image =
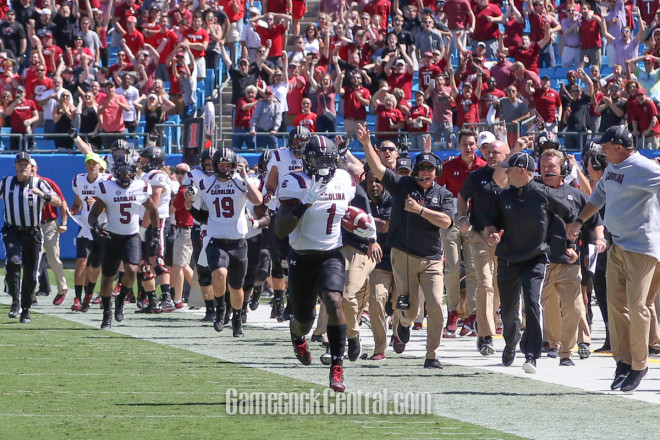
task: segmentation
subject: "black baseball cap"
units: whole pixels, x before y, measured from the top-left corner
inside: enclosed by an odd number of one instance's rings
[[[396,166],[396,170],[398,171],[402,169],[406,169],[410,171],[412,171],[412,161],[410,158],[406,157],[400,157],[397,159]]]
[[[420,153],[415,159],[415,166],[419,166],[424,163],[429,163],[433,165],[433,166],[437,166],[438,165],[437,158],[434,154],[430,153]]]
[[[528,154],[523,152],[517,152],[512,155],[508,160],[500,163],[500,167],[505,168],[517,167],[522,168],[528,171],[535,172],[536,166],[534,159]]]
[[[31,161],[31,157],[28,152],[22,151],[17,154],[15,158],[15,163],[17,163],[20,161],[24,160],[29,162]]]
[[[622,126],[612,126],[606,130],[604,134],[599,138],[592,140],[596,143],[602,145],[607,142],[621,145],[625,148],[630,149],[634,147],[633,136],[626,127]]]

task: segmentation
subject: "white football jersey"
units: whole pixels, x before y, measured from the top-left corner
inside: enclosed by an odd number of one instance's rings
[[[152,170],[141,175],[141,179],[144,181],[149,183],[153,189],[160,187],[164,188],[160,195],[157,207],[158,209],[158,214],[160,219],[164,219],[169,217],[170,202],[171,198],[172,182],[169,176],[164,172],[160,170]]]
[[[245,237],[248,229],[247,220],[245,216],[245,210],[247,202],[247,183],[238,174],[223,183],[215,176],[208,176],[200,182],[199,195],[203,202],[203,209],[207,209],[209,213],[207,224],[207,232],[211,238],[230,239],[240,239]]]
[[[93,237],[89,226],[88,219],[91,208],[89,201],[97,197],[99,192],[98,183],[105,181],[111,178],[110,174],[100,173],[95,182],[89,182],[89,178],[87,173],[81,173],[74,177],[72,184],[72,188],[74,192],[81,200],[82,204],[79,214],[76,219],[81,227],[78,236],[87,238],[91,240]],[[104,211],[98,218],[99,223],[103,224],[106,223],[106,215]]]
[[[112,233],[120,235],[133,235],[139,233],[140,223],[139,213],[142,206],[152,194],[152,189],[149,183],[138,179],[131,182],[128,188],[121,188],[114,179],[98,183],[99,191],[97,198],[103,201],[106,205],[107,221],[106,229]]]
[[[193,207],[197,209],[201,209],[202,205],[202,201],[199,192],[200,183],[204,178],[210,177],[205,172],[199,169],[194,169],[187,173],[182,182],[182,185],[187,186],[195,186],[198,191],[193,201]],[[195,219],[193,224],[200,224]]]
[[[291,173],[301,171],[303,167],[302,158],[296,158],[292,151],[288,148],[282,148],[280,149],[274,150],[268,163],[266,181],[268,181],[268,178],[273,167],[276,167],[278,171],[278,178],[277,187],[275,195],[276,199],[278,196],[278,190],[285,177]],[[273,206],[272,204],[272,209],[275,210],[279,207],[279,203],[277,200]]]
[[[308,208],[289,237],[289,244],[295,250],[316,250],[327,251],[342,247],[341,222],[356,191],[353,179],[346,171],[337,168],[332,179],[328,182],[326,191],[322,195],[320,200]],[[298,172],[286,176],[279,188],[279,200],[296,199],[301,200],[312,185],[312,178],[303,172]]]

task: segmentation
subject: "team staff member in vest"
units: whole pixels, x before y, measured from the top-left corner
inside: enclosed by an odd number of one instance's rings
[[[580,320],[587,317],[581,290],[581,282],[582,276],[580,268],[578,243],[572,242],[567,247],[564,234],[559,232],[565,228],[563,224],[553,231],[550,243],[549,262],[543,284],[541,303],[543,307],[544,334],[552,349],[558,350],[561,366],[574,366],[571,356],[571,352],[576,342]],[[550,149],[543,152],[539,161],[539,172],[545,185],[556,190],[551,193],[578,212],[586,205],[587,199],[582,191],[564,182],[564,177],[570,173],[570,165],[565,154],[554,149]],[[603,252],[606,247],[604,236],[604,230],[600,216],[596,215],[583,226],[583,240],[594,237],[594,244],[599,252]],[[578,343],[578,353],[581,359],[589,357],[590,332],[587,326],[583,340]],[[562,223],[553,218],[553,226]]]
[[[31,176],[32,166],[30,162],[30,155],[26,152],[20,152],[15,159],[15,166],[16,176],[8,176],[0,181],[0,196],[4,204],[4,225],[2,229],[2,236],[6,254],[5,268],[6,274],[6,283],[9,293],[12,298],[12,304],[9,314],[9,318],[15,318],[19,316],[19,308],[23,308],[20,314],[20,323],[30,323],[29,309],[32,303],[32,294],[35,288],[43,243],[43,236],[40,226],[44,205],[47,203],[54,207],[61,207],[62,201],[45,181],[38,177]],[[23,269],[23,277],[21,282],[21,265]],[[19,285],[21,290],[20,303],[19,302]]]
[[[660,166],[635,151],[633,135],[624,127],[618,126],[609,128],[597,142],[602,145],[608,163],[603,177],[598,182],[586,207],[580,212],[577,224],[567,226],[568,239],[576,239],[581,223],[590,218],[607,203],[608,208],[605,214],[604,222],[613,242],[608,252],[607,271],[607,298],[610,336],[613,358],[618,363],[611,388],[627,392],[635,390],[648,370],[647,364],[651,315],[649,309],[657,292],[650,289],[660,258]]]
[[[430,153],[421,153],[416,158],[412,176],[400,176],[383,165],[370,140],[370,133],[361,123],[358,128],[358,139],[363,146],[369,167],[392,196],[392,212],[387,243],[391,245],[391,258],[395,283],[400,295],[409,296],[409,308],[403,311],[399,307],[394,334],[393,349],[398,353],[402,353],[410,337],[410,326],[418,312],[418,295],[408,295],[421,289],[424,295],[428,317],[428,332],[424,368],[442,369],[442,365],[436,358],[442,336],[443,322],[442,298],[444,281],[443,272],[443,254],[440,230],[450,227],[453,223],[454,208],[451,193],[436,183],[435,179],[441,171],[439,159]]]
[[[506,344],[502,357],[502,363],[509,367],[515,359],[517,342],[521,341],[521,350],[525,355],[524,372],[531,374],[536,373],[536,360],[541,356],[542,340],[540,301],[542,286],[548,260],[548,246],[546,239],[551,218],[555,214],[568,224],[573,222],[576,218],[570,207],[549,193],[543,185],[534,181],[535,161],[530,155],[517,151],[499,166],[505,169],[509,187],[502,191],[493,204],[492,209],[484,214],[485,225],[483,233],[491,246],[497,245],[495,253],[498,259],[497,282],[499,287],[502,310],[503,334]],[[521,288],[524,296],[526,323],[525,330],[521,338],[519,311]]]

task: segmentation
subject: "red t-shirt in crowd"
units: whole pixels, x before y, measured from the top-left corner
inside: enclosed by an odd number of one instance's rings
[[[272,28],[266,28],[259,26],[256,27],[255,30],[261,37],[262,45],[266,47],[269,40],[271,40],[272,44],[269,53],[269,57],[277,57],[282,56],[283,38],[285,32],[287,28],[283,24],[279,23]]]
[[[288,4],[287,0],[269,0],[267,4],[268,4],[268,12],[281,13],[286,13],[291,11],[288,11]]]
[[[171,26],[181,26],[184,19],[189,26],[191,24],[193,19],[193,15],[191,11],[187,9],[182,13],[178,7],[166,12],[169,17]]]
[[[449,30],[466,29],[469,24],[469,18],[468,11],[471,10],[471,6],[468,0],[449,0],[445,2],[444,10],[447,17],[447,22]]]
[[[421,104],[412,107],[409,112],[409,117],[413,122],[410,124],[406,124],[406,130],[410,132],[414,132],[418,133],[423,132],[429,132],[429,126],[430,124],[426,122],[422,122],[421,126],[415,126],[414,120],[419,117],[425,117],[431,119],[433,118],[433,113],[432,108],[422,102]]]
[[[309,129],[313,133],[317,131],[316,126],[318,116],[315,112],[311,112],[307,114],[300,113],[294,120],[293,126],[303,126]]]
[[[558,92],[550,88],[546,91],[539,87],[535,89],[535,93],[533,97],[535,107],[537,112],[543,119],[547,123],[555,122],[556,118],[556,111],[561,105],[561,99]]]
[[[288,109],[288,113],[294,115],[300,114],[302,111],[302,100],[304,97],[304,92],[306,88],[306,81],[303,75],[299,75],[297,76],[293,76],[289,79],[287,99]],[[298,87],[298,81],[302,82],[302,86]]]
[[[160,53],[159,62],[164,64],[166,62],[167,58],[174,49],[174,48],[178,43],[178,37],[176,33],[169,29],[165,33],[159,32],[149,39],[149,43]],[[163,42],[165,43],[162,49],[160,47]]]
[[[238,5],[238,12],[234,12],[233,4],[235,0],[219,0],[218,4],[223,7],[223,11],[224,11],[228,18],[230,23],[233,23],[243,18],[244,14],[246,0],[237,0],[236,2]]]
[[[207,29],[201,28],[195,31],[193,28],[187,28],[183,34],[183,38],[188,40],[191,44],[197,44],[207,42],[209,42],[210,38]],[[205,57],[205,50],[195,49],[190,48],[195,59]]]
[[[130,6],[126,5],[126,3],[122,2],[116,6],[114,12],[114,17],[120,18],[119,22],[122,28],[127,29],[127,18],[131,16],[137,17],[139,12],[140,6],[136,3]]]
[[[394,90],[395,88],[399,88],[404,91],[404,98],[409,101],[412,97],[412,90],[413,74],[407,71],[401,74],[396,74],[394,68],[391,73],[388,77],[388,83],[390,87],[390,90]]]
[[[507,96],[501,89],[496,88],[492,91],[488,91],[488,86],[485,84],[483,85],[480,100],[480,118],[485,119],[487,115],[489,109],[492,104],[502,98]]]
[[[366,107],[359,102],[356,96],[357,95],[364,99],[371,100],[371,95],[368,89],[361,87],[358,89],[354,89],[351,87],[346,89],[345,88],[344,101],[345,101],[344,108],[344,116],[346,120],[350,118],[358,120],[366,120]]]
[[[650,25],[652,22],[660,5],[660,0],[643,0],[640,2],[635,2],[639,8],[641,17],[647,25]],[[626,2],[626,6],[634,4],[630,0]]]
[[[26,97],[31,100],[34,100],[38,110],[41,111],[43,110],[39,104],[37,100],[46,90],[53,88],[53,82],[51,78],[46,77],[42,80],[35,78],[26,84]]]
[[[141,32],[136,29],[131,33],[127,32],[123,34],[123,38],[125,39],[127,47],[129,48],[134,56],[137,57],[138,51],[144,48],[144,40],[145,42],[144,36]]]
[[[123,110],[113,98],[112,100],[105,109],[102,114],[103,118],[102,127],[105,132],[121,132],[125,130],[125,125],[123,115]],[[127,101],[123,95],[116,94],[115,97],[119,101],[127,105]],[[104,99],[100,100],[99,104],[101,107],[110,99],[107,95]]]
[[[45,62],[46,69],[46,73],[54,73],[61,57],[62,57],[63,53],[62,49],[58,46],[52,45],[48,47],[42,47],[42,52]]]
[[[109,67],[109,73],[110,77],[113,77],[116,72],[122,67],[122,63],[121,62],[117,62]],[[128,71],[133,71],[134,69],[133,65],[130,63],[123,63],[123,72]]]
[[[563,20],[563,19],[568,17],[568,16],[566,12],[566,8],[568,7],[567,2],[563,2],[558,6],[557,6],[555,10],[559,15],[559,21]],[[581,7],[579,3],[575,2],[574,2],[573,6],[573,10],[576,12],[581,12]],[[656,1],[660,1],[660,0],[656,0]]]
[[[256,106],[253,106],[247,109],[244,109],[245,104],[249,103],[245,97],[240,97],[236,105],[236,110],[234,124],[235,128],[249,129],[251,120]]]
[[[16,106],[13,112],[10,117],[11,133],[27,133],[26,127],[24,123],[25,120],[32,118],[33,114],[32,115],[33,111],[37,109],[36,103],[30,99],[25,99],[22,104]]]
[[[387,29],[388,23],[388,18],[391,12],[391,2],[387,0],[372,0],[366,5],[364,7],[363,11],[368,13],[372,16],[377,15],[381,15],[381,20],[380,24],[382,29]]]
[[[505,47],[510,49],[521,46],[522,42],[522,37],[524,32],[525,24],[525,19],[523,16],[523,22],[519,23],[514,19],[509,20],[504,24],[505,32],[505,36],[503,42]]]
[[[455,98],[457,114],[457,125],[460,129],[466,123],[478,123],[479,121],[478,109],[479,105],[479,101],[475,94],[473,92],[468,98],[464,98],[462,94],[460,94]]]
[[[582,40],[582,49],[585,50],[595,48],[602,48],[601,27],[599,22],[594,18],[588,20],[583,17],[580,27],[580,33]]]
[[[638,129],[640,133],[648,129],[651,123],[653,116],[658,117],[658,111],[656,106],[651,99],[646,99],[644,103],[640,105],[636,97],[634,102],[631,102],[629,118],[638,121]],[[660,133],[660,126],[657,121],[652,131],[654,133]]]
[[[485,41],[499,38],[499,24],[495,22],[489,22],[486,17],[498,17],[502,16],[502,10],[496,5],[488,2],[483,9],[476,8],[474,11],[475,17],[475,30],[472,35],[472,38],[478,41]]]
[[[468,174],[473,171],[487,165],[487,162],[478,156],[475,155],[475,159],[469,167],[465,164],[460,155],[443,163],[443,170],[442,175],[436,178],[436,182],[441,185],[445,185],[448,191],[452,193],[454,197],[457,197]]]
[[[394,108],[388,111],[382,103],[376,108],[377,115],[377,119],[376,132],[394,132],[398,130],[390,127],[390,119],[394,125],[404,120],[403,115],[399,109]],[[376,135],[377,138],[382,139],[390,139],[398,137],[398,135],[394,134],[388,135]]]
[[[539,53],[541,49],[537,43],[533,43],[529,48],[525,50],[520,47],[512,48],[509,49],[510,55],[517,61],[522,62],[526,69],[530,70],[538,74],[539,72],[539,68],[538,63]]]
[[[419,68],[418,74],[419,76],[419,80],[420,90],[424,90],[430,86],[431,80],[435,78],[439,74],[443,71],[435,65],[431,64],[428,68],[423,66]]]

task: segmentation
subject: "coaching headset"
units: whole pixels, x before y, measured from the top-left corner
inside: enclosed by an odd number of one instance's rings
[[[438,156],[433,153],[429,152],[423,152],[418,154],[415,158],[412,173],[413,177],[417,178],[419,170],[419,167],[422,162],[434,162],[436,166],[436,178],[441,176],[442,172],[442,160]]]
[[[602,145],[592,142],[589,147],[588,151],[589,155],[589,159],[591,160],[592,168],[596,171],[600,171],[604,169],[607,165],[607,160],[606,156],[602,151]]]
[[[556,175],[555,173],[549,173],[544,176],[546,177],[557,177],[555,176],[565,177],[569,175],[571,171],[571,167],[569,159],[567,154],[563,151],[559,151],[562,156],[562,164],[560,170],[560,174]],[[541,158],[540,156],[537,165],[540,175],[541,169],[540,162]]]

